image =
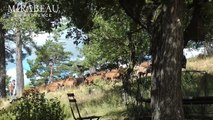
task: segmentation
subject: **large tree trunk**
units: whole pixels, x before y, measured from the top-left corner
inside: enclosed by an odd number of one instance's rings
[[[18,97],[22,96],[23,91],[24,87],[24,76],[23,71],[22,56],[22,43],[21,36],[21,32],[22,31],[18,30],[16,32],[16,87],[17,95]]]
[[[181,25],[182,19],[181,11],[182,9],[183,3],[181,3],[181,0],[168,0],[163,3],[161,16],[158,18],[159,22],[155,26],[153,34],[152,47],[153,60],[152,83],[151,96],[152,118],[154,120],[184,120],[182,105],[181,82],[181,59],[183,52],[183,38],[182,23]]]
[[[4,32],[2,28],[2,26],[0,23],[0,98],[6,97],[6,83],[5,85],[6,77],[6,69],[5,54],[5,43],[4,36]]]

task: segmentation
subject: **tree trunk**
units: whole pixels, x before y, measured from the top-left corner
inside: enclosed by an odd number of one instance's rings
[[[24,76],[23,71],[22,56],[22,43],[21,36],[21,32],[22,31],[18,30],[16,32],[16,89],[17,95],[18,97],[22,96],[23,91],[24,87]]]
[[[161,14],[159,18],[159,23],[155,24],[152,41],[153,66],[152,77],[151,101],[152,113],[152,120],[184,120],[182,105],[181,81],[181,59],[183,52],[183,42],[182,19],[181,11],[182,9],[183,3],[181,3],[181,0],[168,0],[163,2]]]
[[[211,46],[211,42],[210,41],[206,41],[204,45],[205,45],[206,53],[204,53],[210,56],[212,56],[213,54],[213,46]]]
[[[6,78],[6,67],[5,56],[6,58],[5,52],[6,54],[5,49],[5,43],[4,36],[4,32],[2,28],[2,25],[0,25],[0,98],[2,98],[6,97],[6,82],[5,84]]]

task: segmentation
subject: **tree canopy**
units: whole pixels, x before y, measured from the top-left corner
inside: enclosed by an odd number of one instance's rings
[[[94,23],[93,30],[88,33],[89,38],[90,40],[88,44],[84,45],[82,52],[85,57],[85,59],[90,65],[95,66],[103,64],[107,62],[114,63],[122,62],[127,63],[130,61],[129,56],[130,56],[131,48],[129,47],[130,43],[127,32],[128,33],[133,27],[132,23],[133,24],[129,18],[124,15],[121,10],[121,13],[113,16],[109,19],[105,20],[102,15],[98,15],[98,14],[94,17],[93,22]],[[137,58],[143,55],[149,51],[149,36],[146,35],[146,31],[141,33],[135,33],[138,35],[132,35],[133,39],[131,41],[134,41],[135,47],[132,49],[135,49]]]
[[[53,62],[54,67],[53,74],[53,78],[56,79],[61,79],[67,75],[70,71],[69,66],[67,66],[67,62],[68,64],[72,53],[70,52],[65,51],[62,43],[58,43],[51,40],[48,40],[44,45],[38,48],[35,53],[36,55],[37,56],[35,60],[28,60],[28,64],[30,65],[30,70],[28,70],[26,74],[28,78],[30,78],[31,81],[33,85],[36,85],[41,84],[47,82],[49,78],[50,72],[51,67],[50,62]]]

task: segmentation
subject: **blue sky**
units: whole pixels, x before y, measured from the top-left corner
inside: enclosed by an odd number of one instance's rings
[[[73,44],[73,41],[69,39],[65,39],[65,34],[62,34],[60,38],[59,37],[59,42],[63,42],[64,43],[64,47],[66,51],[69,51],[73,53],[73,55],[71,59],[77,59],[77,56],[80,55],[79,51],[77,50],[77,46]],[[43,45],[47,39],[50,39],[52,35],[47,33],[43,33],[45,34],[40,34],[34,37],[33,39],[37,44],[38,45]],[[15,63],[8,63],[7,68],[7,75],[11,76],[13,78],[11,79],[16,79],[16,67]],[[30,56],[29,56],[25,59],[23,61],[24,75],[26,71],[30,69],[28,63],[27,64],[27,59],[35,59],[36,57],[36,56],[33,51],[33,54]],[[26,74],[24,77],[25,81],[25,85],[29,83],[30,82],[29,79],[26,78]],[[11,45],[9,46],[15,47],[15,45]]]

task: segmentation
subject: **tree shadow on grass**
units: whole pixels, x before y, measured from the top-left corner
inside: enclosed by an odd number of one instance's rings
[[[133,89],[134,91],[132,94],[131,99],[134,99],[134,100],[130,101],[129,102],[127,106],[123,99],[123,89],[122,84],[118,82],[119,83],[113,83],[111,87],[113,88],[109,89],[106,89],[102,86],[98,84],[94,84],[91,88],[96,87],[96,91],[97,89],[98,87],[99,89],[104,94],[100,97],[95,99],[92,99],[85,101],[80,102],[79,107],[81,109],[83,109],[82,113],[85,115],[84,113],[87,113],[84,111],[86,107],[86,109],[89,109],[89,113],[90,112],[95,108],[96,111],[93,112],[97,113],[99,115],[98,113],[100,113],[103,118],[106,119],[116,119],[114,120],[120,119],[133,118],[137,118],[141,116],[145,116],[142,114],[149,109],[145,110],[143,109],[147,109],[143,106],[145,105],[136,105],[134,101],[135,100],[137,99],[133,98],[136,97],[135,92],[138,92],[134,89]],[[95,91],[91,92],[90,90],[90,94],[94,94],[95,95]],[[135,83],[132,85],[136,85]],[[92,97],[96,98],[95,97],[95,96]],[[103,112],[100,112],[101,111]]]
[[[95,91],[90,90],[89,94],[93,95],[94,93],[94,99],[89,99],[91,100],[84,101],[79,104],[80,109],[88,108],[89,109],[95,109],[94,112],[90,112],[99,115],[99,112],[103,117],[105,119],[139,119],[144,116],[149,116],[151,115],[150,106],[148,103],[144,103],[138,99],[139,103],[140,104],[135,104],[135,102],[137,95],[137,89],[138,81],[136,81],[130,84],[133,89],[130,103],[126,104],[123,99],[123,88],[122,84],[112,84],[111,89],[107,89],[103,87],[106,85],[111,83],[101,83],[103,84],[96,83],[92,85],[91,84],[91,88],[95,88]],[[197,96],[202,95],[205,93],[200,91],[198,95],[197,91],[199,91],[204,88],[196,85],[200,84],[199,80],[202,79],[203,81],[202,77],[196,75],[191,78],[189,78],[190,80],[185,83],[187,86],[186,91],[191,93],[186,93],[186,95],[192,94],[190,95],[192,95],[196,94]],[[205,76],[206,82],[206,88],[205,88],[207,91],[209,96],[213,96],[213,74],[208,74]],[[149,81],[140,80],[142,81],[138,82],[142,85],[145,85],[147,91],[150,85]],[[95,95],[96,90],[100,90],[103,94],[101,97],[95,98],[96,93]],[[210,111],[212,110],[212,107],[208,107],[207,110]],[[117,108],[122,106],[123,108],[121,109],[117,109]],[[143,88],[139,90],[143,91]],[[140,93],[143,94],[145,93]]]
[[[208,91],[208,96],[213,96],[213,73],[209,74],[207,74],[207,91],[208,89],[207,93]]]

